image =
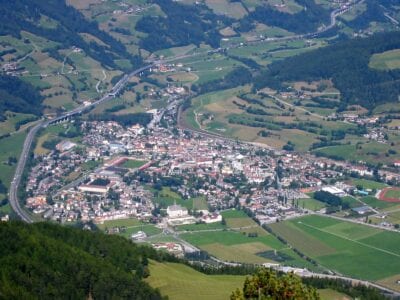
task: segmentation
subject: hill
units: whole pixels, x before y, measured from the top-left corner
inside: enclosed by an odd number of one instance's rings
[[[338,42],[329,46],[288,58],[282,61],[272,63],[255,81],[255,87],[258,89],[268,86],[280,89],[288,82],[300,81],[315,81],[323,79],[332,80],[336,88],[340,90],[342,96],[343,106],[347,104],[359,104],[367,108],[371,109],[380,104],[387,102],[396,102],[400,93],[400,86],[398,82],[400,79],[400,70],[381,70],[371,69],[368,65],[373,54],[379,53],[400,48],[400,32],[390,32],[377,34],[368,38],[361,39],[361,38]]]
[[[4,113],[8,110],[15,112],[27,113],[31,113],[37,115],[41,115],[41,103],[43,99],[42,95],[30,84],[23,81],[15,77],[7,76],[0,76],[0,121],[4,121]]]
[[[2,16],[2,22],[0,26],[0,35],[11,35],[18,38],[21,36],[21,31],[26,31],[56,42],[60,43],[62,48],[67,48],[73,46],[81,48],[91,57],[107,66],[116,67],[114,60],[117,57],[129,59],[129,55],[124,45],[103,31],[99,29],[97,23],[88,21],[82,14],[62,0],[54,0],[45,2],[37,0],[30,1],[26,0],[15,2],[1,1],[0,13]],[[97,37],[103,43],[89,42],[84,40],[80,33],[85,33]],[[56,52],[49,50],[51,55],[57,56]]]
[[[28,225],[18,222],[0,223],[0,262],[1,266],[0,275],[0,299],[80,299],[90,298],[99,299],[117,299],[121,298],[136,299],[162,299],[159,293],[141,279],[147,271],[147,258],[162,259],[162,255],[147,247],[136,246],[124,238],[113,236],[107,236],[101,233],[93,233],[71,228],[67,228],[47,223]]]

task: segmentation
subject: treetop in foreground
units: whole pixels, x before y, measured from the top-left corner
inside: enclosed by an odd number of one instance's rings
[[[309,300],[320,299],[316,289],[303,284],[300,278],[292,273],[286,274],[280,277],[275,271],[268,269],[260,269],[255,275],[246,278],[242,291],[238,289],[231,294],[231,300],[254,299],[296,299]]]

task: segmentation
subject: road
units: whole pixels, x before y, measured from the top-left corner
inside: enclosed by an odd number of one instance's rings
[[[20,204],[18,200],[18,189],[24,170],[28,157],[29,153],[34,137],[40,128],[42,128],[43,122],[34,126],[29,132],[25,140],[21,154],[17,164],[15,174],[10,186],[9,199],[10,204],[15,213],[25,222],[32,223],[33,221],[32,217],[22,208],[21,208]]]

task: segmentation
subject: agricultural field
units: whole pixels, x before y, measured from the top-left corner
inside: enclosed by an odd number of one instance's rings
[[[373,141],[371,142],[366,142],[362,143],[358,146],[354,143],[335,146],[317,149],[313,151],[313,152],[323,156],[339,158],[344,160],[355,161],[364,161],[371,164],[375,165],[379,162],[380,163],[393,163],[397,159],[397,155],[388,155],[389,149],[398,149],[399,145],[392,147],[388,144],[384,144]]]
[[[175,230],[180,231],[193,231],[212,230],[226,230],[227,228],[227,226],[226,225],[222,225],[221,222],[214,222],[216,223],[211,223],[207,224],[203,223],[199,224],[194,224],[180,225],[175,227]]]
[[[184,233],[179,236],[185,240],[194,245],[223,260],[250,263],[261,263],[271,261],[256,254],[269,251],[274,252],[273,250],[280,250],[284,248],[284,245],[282,244],[272,236],[268,235],[260,237],[248,237],[246,234],[234,231],[213,231],[209,232]]]
[[[27,134],[23,131],[22,131],[0,140],[0,180],[8,190],[9,189],[16,167],[16,163],[9,161],[9,158],[14,158],[19,159],[23,143]],[[0,212],[7,213],[11,213],[11,208],[9,204],[0,207]],[[8,197],[6,194],[0,194],[0,201]]]
[[[345,131],[355,126],[341,122],[326,121],[322,116],[312,115],[301,107],[294,106],[265,94],[249,94],[249,86],[244,86],[231,89],[214,92],[198,96],[192,100],[192,106],[184,112],[182,118],[186,125],[193,128],[206,130],[211,132],[229,137],[253,142],[266,144],[274,148],[281,148],[290,141],[297,151],[308,151],[311,145],[318,142],[321,134],[328,135],[334,131],[341,130]],[[330,147],[318,149],[317,151],[328,151]]]
[[[209,8],[210,7],[216,14],[226,14],[230,17],[237,19],[240,19],[244,17],[247,13],[245,9],[242,5],[241,2],[231,2],[227,0],[206,0],[205,2]]]
[[[313,215],[270,225],[273,231],[288,241],[291,245],[318,262],[323,266],[332,270],[352,277],[375,281],[382,280],[399,274],[400,266],[400,249],[396,246],[400,241],[400,236],[398,233],[381,230],[364,225],[356,224],[320,216]]]
[[[19,122],[29,121],[35,119],[33,118],[37,118],[33,115],[29,114],[7,112],[5,113],[6,119],[7,120],[0,122],[0,136],[16,131],[17,129],[16,127]],[[30,126],[26,124],[21,126],[23,128],[27,128],[25,127]]]
[[[369,67],[372,68],[382,70],[388,70],[399,69],[400,67],[400,49],[395,49],[397,50],[393,50],[373,55],[370,60]]]
[[[125,227],[125,230],[118,234],[130,240],[131,235],[141,231],[145,232],[148,236],[152,236],[161,233],[161,229],[157,228],[155,225],[146,223],[134,218],[127,219],[123,219],[106,221],[101,224],[97,224],[98,228],[103,231],[116,227]]]
[[[322,209],[326,207],[326,206],[327,205],[322,202],[312,198],[306,198],[302,199],[295,200],[298,201],[298,207],[303,208],[310,210],[317,211]]]
[[[124,226],[126,227],[139,226],[143,224],[141,221],[135,218],[131,218],[127,219],[122,219],[106,221],[103,223],[96,224],[96,225],[100,230],[104,230],[107,228],[120,227]]]
[[[263,229],[253,220],[246,215],[245,212],[236,210],[228,210],[221,213],[225,221],[228,228],[247,234],[257,233],[258,236],[265,236],[269,234]]]
[[[313,269],[314,267],[299,257],[289,248],[284,245],[277,239],[259,226],[242,211],[232,210],[228,210],[221,213],[227,225],[217,224],[184,225],[190,227],[185,227],[179,226],[178,230],[182,230],[179,227],[187,229],[189,231],[180,234],[181,238],[209,253],[209,254],[226,261],[261,264],[267,262],[279,262],[288,265]]]
[[[22,146],[26,137],[26,132],[22,131],[0,140],[0,179],[4,184],[8,188],[12,180],[15,171],[16,163],[9,163],[8,161],[10,157],[14,158],[19,159],[20,154],[22,149]]]
[[[241,288],[244,282],[245,276],[229,275],[206,275],[195,270],[183,264],[165,263],[160,263],[151,261],[149,266],[150,268],[150,275],[146,280],[151,286],[160,290],[161,294],[167,296],[172,300],[179,300],[194,299],[192,300],[208,299],[213,300],[228,299],[231,293],[237,288]]]

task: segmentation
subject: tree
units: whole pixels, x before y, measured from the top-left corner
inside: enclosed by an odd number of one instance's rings
[[[256,274],[251,277],[247,277],[242,290],[238,289],[231,294],[231,300],[254,299],[301,299],[305,300],[320,299],[319,295],[314,288],[303,284],[300,278],[291,273],[279,277],[275,271],[263,268],[259,270]]]

